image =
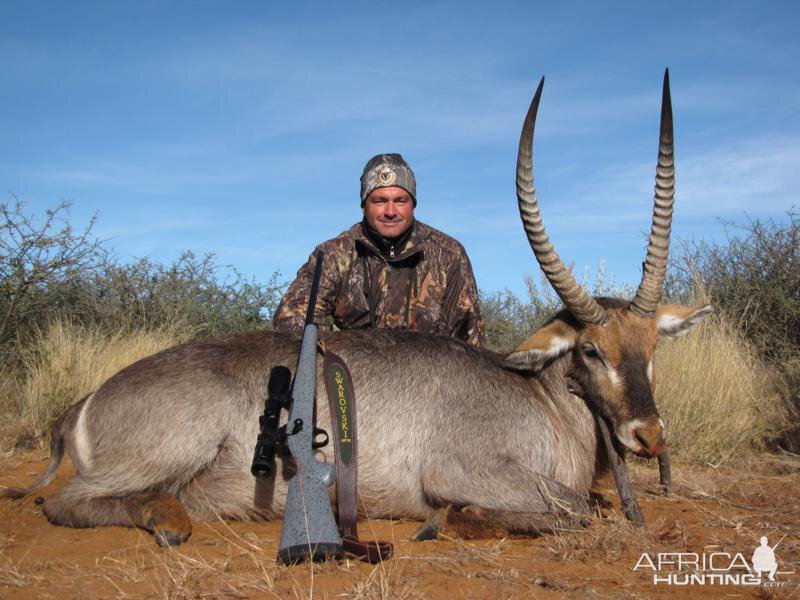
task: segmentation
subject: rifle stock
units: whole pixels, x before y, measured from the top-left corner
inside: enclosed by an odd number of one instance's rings
[[[314,407],[316,388],[316,367],[318,330],[313,321],[314,308],[323,255],[318,251],[315,271],[298,364],[292,391],[292,400],[286,430],[287,444],[297,471],[289,481],[287,497],[278,555],[278,560],[284,564],[295,564],[309,559],[314,560],[337,559],[343,556],[342,542],[332,509],[327,488],[335,482],[335,471],[333,465],[317,461],[313,455],[312,445],[314,436]]]

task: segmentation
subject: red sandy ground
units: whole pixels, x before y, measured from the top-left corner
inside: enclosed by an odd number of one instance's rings
[[[657,473],[652,466],[634,465],[633,477],[641,506],[649,524],[637,529],[627,524],[614,507],[603,511],[603,517],[594,518],[587,529],[538,537],[463,541],[455,539],[416,543],[407,540],[420,523],[404,521],[371,521],[360,524],[362,537],[395,541],[395,557],[380,566],[348,561],[310,566],[278,567],[275,562],[281,523],[196,522],[189,542],[175,549],[160,549],[146,532],[118,527],[80,530],[49,525],[32,497],[20,501],[0,500],[0,597],[5,598],[335,598],[580,598],[590,596],[618,598],[753,597],[800,597],[800,514],[797,489],[800,459],[760,454],[734,466],[716,469],[678,465],[673,467],[675,483],[671,496],[656,495]],[[653,584],[653,571],[633,569],[643,552],[741,552],[748,561],[763,534],[773,544],[786,534],[776,552],[781,587],[713,586],[672,587]],[[0,458],[0,485],[29,485],[47,462],[40,454],[26,453]],[[70,477],[71,466],[63,464],[55,483],[40,492],[45,497]],[[597,487],[607,500],[618,502],[612,483],[604,479]]]

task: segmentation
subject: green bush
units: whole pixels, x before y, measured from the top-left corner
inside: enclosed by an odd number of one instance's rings
[[[108,263],[83,281],[85,299],[80,312],[88,316],[90,321],[107,325],[112,328],[148,329],[174,323],[180,323],[190,328],[195,336],[206,336],[237,331],[267,327],[279,299],[276,272],[265,285],[245,279],[235,268],[218,266],[212,253],[199,258],[187,250],[172,265],[164,265],[143,258],[133,263],[124,265]],[[226,278],[220,274],[223,270],[230,272]]]
[[[91,235],[94,219],[81,231],[77,232],[63,219],[70,206],[70,202],[62,202],[56,208],[47,210],[41,223],[37,224],[33,216],[24,214],[22,203],[15,198],[13,206],[0,203],[0,348],[6,349],[15,342],[24,342],[33,327],[47,317],[55,306],[70,306],[63,295],[103,264],[107,256],[101,242]]]
[[[118,262],[102,241],[93,236],[94,218],[78,232],[66,221],[71,203],[65,201],[47,211],[41,220],[25,213],[23,204],[15,199],[14,205],[0,204],[0,356],[6,365],[18,363],[22,352],[38,332],[54,319],[65,318],[76,323],[109,331],[185,327],[196,337],[269,326],[270,318],[278,303],[281,286],[277,284],[277,272],[264,284],[245,279],[235,268],[218,265],[212,253],[200,258],[187,251],[170,266],[142,258],[128,265]]]
[[[765,363],[780,372],[782,395],[788,403],[788,414],[800,415],[800,276],[800,219],[794,209],[786,212],[786,219],[781,221],[752,219],[744,224],[725,222],[726,239],[724,243],[697,241],[686,242],[673,261],[667,288],[671,296],[679,300],[689,298],[694,287],[703,289],[708,301],[730,322],[735,324],[740,336],[746,339]],[[800,448],[800,430],[795,417],[788,419],[777,444],[795,452]]]
[[[500,292],[488,292],[480,289],[480,299],[481,315],[486,324],[486,347],[494,351],[504,353],[510,352],[529,336],[543,325],[564,306],[542,273],[538,286],[532,275],[526,275],[524,279],[527,290],[527,302],[522,301],[508,288]],[[593,295],[629,298],[633,296],[633,289],[626,283],[616,283],[614,276],[607,273],[605,260],[601,260],[594,278],[590,285],[590,269],[585,268],[579,283]]]
[[[800,353],[800,220],[796,212],[788,211],[786,220],[781,222],[752,220],[743,225],[724,223],[727,238],[724,244],[701,241],[686,243],[674,262],[669,288],[672,296],[687,297],[696,283],[707,292],[710,302],[737,325],[765,360],[788,372],[797,366],[797,358]]]

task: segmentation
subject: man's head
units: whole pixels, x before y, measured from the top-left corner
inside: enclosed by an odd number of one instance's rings
[[[416,205],[416,184],[414,175],[411,169],[399,154],[379,154],[368,161],[361,178],[361,203],[367,223],[382,236],[388,238],[395,238],[406,232],[413,222],[413,212]]]
[[[395,186],[377,188],[368,195],[363,207],[364,215],[369,226],[385,238],[397,238],[407,231],[413,222],[413,200],[408,191],[401,187]]]

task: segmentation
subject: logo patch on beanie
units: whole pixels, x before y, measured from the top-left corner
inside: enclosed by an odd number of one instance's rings
[[[384,166],[377,174],[379,183],[383,186],[388,186],[395,183],[397,177],[395,172],[388,166]]]

